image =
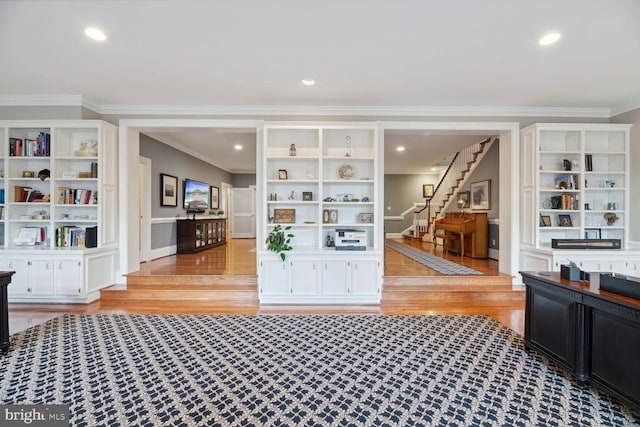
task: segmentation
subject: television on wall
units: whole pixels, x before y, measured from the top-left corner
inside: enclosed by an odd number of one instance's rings
[[[192,179],[186,178],[184,181],[183,202],[183,206],[187,211],[195,213],[205,212],[209,205],[209,184]]]

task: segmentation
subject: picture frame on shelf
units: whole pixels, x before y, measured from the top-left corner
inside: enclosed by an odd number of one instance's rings
[[[358,222],[361,223],[373,223],[373,213],[360,213],[358,216]]]
[[[565,227],[571,227],[573,226],[571,218],[571,216],[567,214],[559,214],[558,217],[558,226]]]
[[[313,193],[311,192],[306,192],[302,191],[303,201],[312,201],[313,199]]]
[[[595,239],[599,240],[602,238],[601,235],[601,229],[599,228],[585,228],[585,239]]]
[[[324,209],[322,219],[323,217],[323,223],[326,224],[333,224],[338,222],[338,213],[337,209]]]
[[[162,173],[160,173],[160,188],[161,192],[160,199],[160,207],[177,207],[178,197],[178,177]]]
[[[463,209],[471,207],[470,206],[470,191],[457,192],[456,205],[459,209]]]
[[[551,217],[548,215],[540,215],[540,220],[539,225],[542,227],[551,227],[552,223],[551,222]]]
[[[288,174],[287,170],[281,169],[279,170],[278,171],[278,179],[283,180],[287,180],[288,178]]]
[[[295,209],[274,209],[274,223],[295,223]]]
[[[210,209],[219,209],[219,187],[214,186],[210,186]]]
[[[490,201],[491,201],[490,186],[491,180],[485,180],[476,182],[470,184],[471,206],[471,210],[490,210],[491,206]]]

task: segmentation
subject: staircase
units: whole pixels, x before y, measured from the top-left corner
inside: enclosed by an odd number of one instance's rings
[[[255,308],[258,303],[257,276],[253,275],[143,275],[133,274],[127,276],[127,285],[115,285],[101,290],[101,307],[110,308],[120,308],[130,310],[143,309],[147,312],[150,307],[157,308],[159,312],[170,308],[177,303],[182,304],[186,303],[194,313],[212,309],[220,311],[226,308],[232,311],[237,311],[239,307]]]
[[[414,216],[413,225],[402,233],[405,238],[428,240],[432,240],[432,235],[430,232],[430,226],[437,218],[442,216],[451,203],[454,203],[457,190],[465,184],[471,174],[481,161],[488,150],[497,139],[492,142],[489,137],[477,143],[472,145],[460,151],[455,155],[447,170],[443,175],[434,192],[434,195],[431,201],[427,201],[424,207],[420,210],[414,211]]]

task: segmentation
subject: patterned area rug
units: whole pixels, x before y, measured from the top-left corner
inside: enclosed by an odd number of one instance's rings
[[[590,388],[580,386],[541,359],[525,352],[520,336],[487,316],[384,316],[378,315],[274,316],[65,315],[13,336],[11,352],[1,358],[0,399],[2,404],[37,403],[62,403],[70,405],[70,420],[73,425],[312,426],[609,426],[638,425],[639,416]]]
[[[423,265],[446,275],[482,275],[483,273],[447,260],[402,243],[387,239],[385,243],[387,247],[396,251]]]

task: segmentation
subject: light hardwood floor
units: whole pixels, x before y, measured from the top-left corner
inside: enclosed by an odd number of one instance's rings
[[[205,305],[195,305],[187,301],[160,302],[131,306],[124,304],[116,308],[98,301],[88,304],[9,304],[10,332],[14,333],[65,313],[214,314],[340,314],[346,313],[400,315],[477,314],[488,315],[522,334],[524,325],[524,292],[511,290],[503,285],[478,285],[479,277],[444,276],[387,248],[385,252],[385,289],[380,305],[260,305],[255,298],[251,301],[222,301]],[[230,239],[227,244],[194,255],[173,255],[141,264],[139,271],[129,276],[180,275],[256,275],[255,239]],[[497,260],[477,260],[448,253],[443,254],[441,246],[434,249],[432,244],[412,241],[407,243],[484,273],[483,282],[489,283],[510,278],[498,273]],[[432,285],[423,283],[424,278],[440,278]]]

